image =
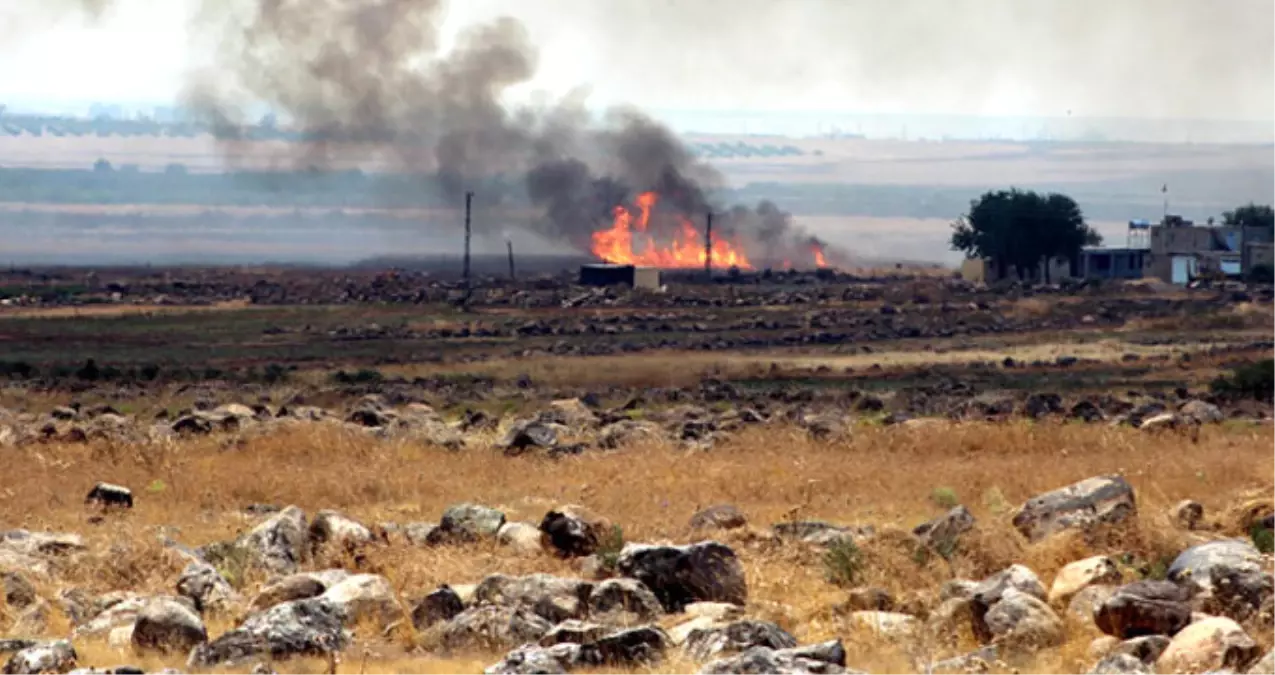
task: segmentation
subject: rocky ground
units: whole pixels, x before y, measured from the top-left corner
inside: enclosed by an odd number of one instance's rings
[[[1133,288],[988,291],[936,280],[881,284],[823,274],[721,287],[679,286],[652,296],[549,284],[488,292],[470,314],[434,298],[346,296],[344,310],[253,309],[225,316],[0,318],[0,334],[32,370],[10,373],[0,417],[5,480],[0,482],[0,660],[6,672],[622,672],[1088,672],[1103,673],[1272,672],[1275,476],[1270,401],[1260,390],[1211,385],[1212,379],[1271,354],[1269,290],[1207,289],[1164,295]],[[146,349],[187,350],[211,371],[190,381],[137,370]],[[338,330],[381,320],[399,302],[422,316],[364,333]],[[269,381],[240,378],[231,367],[260,368],[264,349],[280,367]],[[96,353],[94,367],[56,376],[57,357],[77,362]],[[408,358],[413,350],[434,350],[436,360]]]

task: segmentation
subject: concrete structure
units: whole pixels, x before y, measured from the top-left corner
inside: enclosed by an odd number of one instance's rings
[[[1143,277],[1145,261],[1149,254],[1148,249],[1138,248],[1085,248],[1078,256],[1070,272],[1071,277],[1085,279],[1135,279]]]
[[[1034,283],[1057,282],[1072,276],[1072,264],[1067,259],[1059,257],[1049,261],[1048,270],[1044,261],[1034,269],[1027,270],[1020,276],[1013,265],[1005,265],[1003,270],[991,258],[968,258],[963,261],[960,270],[961,278],[975,283],[992,284],[1005,280],[1020,280]]]
[[[624,285],[651,290],[658,290],[660,286],[660,273],[658,269],[649,267],[637,267],[633,265],[620,265],[601,263],[582,265],[580,272],[580,285],[599,286]]]
[[[1260,228],[1244,228],[1229,226],[1196,226],[1193,222],[1170,214],[1160,224],[1150,228],[1150,252],[1146,262],[1148,275],[1175,284],[1185,284],[1200,276],[1245,276],[1256,266],[1270,261],[1271,233]]]

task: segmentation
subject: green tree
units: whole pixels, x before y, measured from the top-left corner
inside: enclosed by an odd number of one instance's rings
[[[1259,227],[1269,230],[1275,231],[1275,212],[1270,205],[1258,205],[1253,202],[1247,205],[1239,207],[1232,211],[1228,211],[1223,214],[1224,225],[1236,227]]]
[[[1043,195],[1035,192],[1011,189],[986,193],[971,203],[969,213],[954,222],[951,242],[951,249],[964,252],[967,256],[989,258],[997,267],[998,276],[1003,276],[1008,265],[1016,268],[1019,274],[1055,257],[1074,258],[1084,246],[1101,244],[1101,236],[1086,224],[1082,212],[1074,200],[1064,195],[1053,193]]]

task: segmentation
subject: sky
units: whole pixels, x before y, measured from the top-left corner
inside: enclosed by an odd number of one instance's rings
[[[523,22],[540,53],[535,79],[515,90],[514,97],[530,97],[539,91],[555,96],[586,86],[591,105],[627,104],[662,110],[832,111],[866,113],[1186,119],[1275,120],[1275,8],[1266,0],[764,0],[453,0],[442,31],[446,37],[462,27],[508,14]],[[176,100],[191,69],[209,59],[189,24],[198,0],[80,0],[105,6],[97,20],[85,19],[74,0],[0,0],[0,102],[20,103],[106,101],[168,105]]]

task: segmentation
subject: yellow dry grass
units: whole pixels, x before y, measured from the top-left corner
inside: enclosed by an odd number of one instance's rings
[[[256,309],[265,310],[272,308],[252,305],[249,300],[232,300],[212,303],[205,305],[110,304],[103,304],[80,306],[42,307],[14,307],[0,308],[0,319],[17,318],[104,318],[135,315],[148,316],[180,315],[190,313]]]
[[[735,503],[750,519],[748,531],[718,535],[740,553],[750,589],[749,615],[778,622],[804,643],[840,636],[846,641],[851,666],[876,672],[911,671],[910,648],[886,645],[853,631],[831,609],[846,593],[826,580],[819,552],[777,543],[762,535],[769,524],[791,518],[874,525],[882,534],[865,548],[864,584],[886,588],[898,598],[919,592],[932,597],[951,575],[979,578],[1016,561],[1032,567],[1047,585],[1061,565],[1096,552],[1078,537],[1063,535],[1036,545],[1027,545],[1010,526],[1011,509],[1034,494],[1098,474],[1123,473],[1139,492],[1137,521],[1111,534],[1099,548],[1153,561],[1178,551],[1188,541],[1163,516],[1169,505],[1185,497],[1199,500],[1213,519],[1236,501],[1273,490],[1272,429],[1269,425],[1206,427],[1198,440],[1091,425],[1014,423],[1001,425],[937,423],[917,428],[862,426],[841,442],[814,442],[796,429],[779,426],[744,433],[708,452],[690,453],[659,443],[565,459],[507,458],[492,450],[475,448],[455,453],[402,441],[385,441],[322,426],[228,444],[215,437],[157,447],[52,445],[9,450],[0,498],[0,521],[9,526],[85,533],[94,551],[63,580],[39,585],[47,598],[60,586],[77,585],[96,591],[171,592],[183,562],[157,540],[163,532],[190,546],[233,537],[251,522],[238,511],[248,503],[296,504],[308,512],[334,508],[367,523],[435,520],[446,506],[465,500],[499,507],[512,519],[536,523],[550,506],[579,502],[621,524],[627,541],[692,541],[687,519],[697,508],[718,503]],[[370,551],[362,569],[387,576],[407,603],[443,583],[472,583],[493,572],[578,574],[572,563],[544,555],[519,555],[494,543],[455,548],[377,547]],[[950,568],[940,562],[917,563],[895,534],[943,512],[930,497],[937,487],[951,488],[981,523]],[[340,663],[339,672],[477,672],[500,654],[450,655],[411,652],[408,639],[386,641],[365,635]],[[90,526],[82,495],[99,479],[130,486],[138,497],[135,510]],[[1038,672],[1085,672],[1089,633],[1075,631],[1065,646],[1019,667]],[[106,666],[140,659],[94,643],[78,644],[84,664]],[[282,672],[319,672],[325,663],[302,661],[278,665]],[[659,672],[687,672],[697,666],[678,657],[655,668]],[[180,665],[181,658],[146,657],[143,666]],[[49,634],[65,634],[66,618],[54,617]],[[249,593],[261,579],[251,576],[244,582]]]

